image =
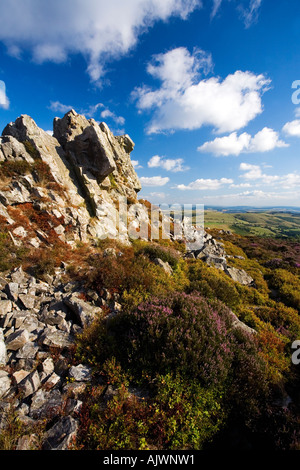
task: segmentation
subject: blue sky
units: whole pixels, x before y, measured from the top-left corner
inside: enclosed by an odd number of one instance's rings
[[[189,203],[209,205],[300,206],[300,172],[299,159],[300,123],[300,0],[132,0],[47,0],[0,0],[0,129],[22,114],[29,114],[42,129],[51,131],[54,116],[61,117],[71,108],[97,121],[105,121],[115,134],[129,133],[136,145],[131,156],[143,186],[140,195],[155,203]]]

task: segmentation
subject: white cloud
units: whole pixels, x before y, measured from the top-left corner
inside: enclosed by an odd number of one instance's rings
[[[87,110],[80,110],[80,113],[85,115],[88,118],[94,118],[96,115],[99,109],[102,109],[100,116],[102,119],[106,119],[114,121],[116,124],[120,125],[124,125],[125,123],[125,118],[117,115],[103,104],[104,103],[98,103],[94,105],[90,105]]]
[[[251,138],[250,134],[244,133],[238,136],[236,132],[229,134],[229,136],[219,137],[210,142],[206,142],[201,146],[197,150],[204,153],[212,153],[217,156],[226,156],[233,155],[237,156],[245,150],[249,145]]]
[[[300,120],[298,119],[288,122],[283,126],[283,132],[284,132],[289,136],[291,136],[300,137]],[[297,112],[298,114],[298,111]]]
[[[162,192],[153,192],[149,193],[149,196],[153,197],[151,198],[161,199],[165,199],[168,195],[166,193]]]
[[[212,153],[216,156],[228,156],[232,155],[237,156],[243,153],[252,153],[259,152],[257,153],[267,152],[279,147],[286,147],[289,145],[279,139],[279,134],[272,129],[265,127],[253,137],[249,134],[245,132],[238,136],[236,132],[231,133],[230,135],[214,139],[213,141],[205,142],[202,146],[198,147],[198,151]]]
[[[131,160],[131,162],[135,170],[138,169],[143,168],[142,165],[140,165],[138,160]]]
[[[245,163],[241,163],[240,167],[240,171],[241,170],[246,172],[241,176],[245,179],[248,180],[260,180],[261,183],[267,184],[271,184],[280,180],[280,177],[276,175],[267,175],[263,173],[261,167],[258,165],[254,165]]]
[[[6,44],[8,51],[19,51],[30,51],[34,60],[38,62],[50,61],[59,63],[66,60],[70,54],[81,53],[88,61],[88,72],[92,80],[97,81],[104,75],[106,63],[111,59],[117,59],[121,57],[135,46],[140,35],[153,25],[157,20],[167,21],[170,17],[175,16],[186,19],[189,13],[201,5],[201,0],[127,0],[123,2],[116,0],[63,0],[52,0],[48,2],[33,0],[25,0],[21,2],[17,0],[0,0],[1,21],[0,40]]]
[[[244,22],[246,28],[249,28],[257,19],[259,14],[259,10],[261,6],[262,2],[262,0],[250,0],[247,8],[244,7],[242,2],[239,2],[237,7],[241,14],[242,19]],[[213,0],[212,12],[211,13],[211,18],[214,18],[219,10],[223,0]]]
[[[211,18],[214,18],[220,8],[222,1],[223,0],[213,0],[213,5],[211,14]]]
[[[101,112],[101,117],[104,119],[108,118],[113,120],[116,124],[124,125],[125,121],[124,117],[120,116],[118,116],[113,112],[108,109],[106,109]]]
[[[246,163],[241,163],[240,170],[245,172],[241,177],[249,181],[257,181],[261,184],[270,185],[275,185],[279,188],[290,189],[288,188],[296,187],[300,185],[300,176],[297,172],[291,173],[284,175],[268,175],[264,173],[259,165],[254,165]]]
[[[224,185],[233,184],[233,180],[231,179],[224,178],[218,179],[204,179],[200,178],[202,179],[197,179],[196,181],[192,182],[187,185],[181,184],[176,186],[177,189],[182,190],[216,190],[224,186]]]
[[[233,198],[241,202],[242,199],[256,199],[261,200],[282,199],[288,199],[291,197],[291,193],[266,192],[267,191],[259,190],[254,190],[252,191],[246,191],[236,194],[228,194],[219,196],[220,200],[222,198]],[[299,198],[299,192],[298,194],[297,192],[298,196]]]
[[[263,0],[250,0],[249,7],[246,9],[240,5],[240,11],[241,9],[243,20],[244,18],[245,27],[248,28],[257,20],[259,14],[259,10],[261,6]]]
[[[183,166],[184,160],[180,158],[176,159],[169,159],[155,155],[148,162],[148,167],[151,168],[155,168],[159,167],[172,172],[180,172],[188,170],[190,168]]]
[[[151,177],[140,177],[140,181],[143,187],[144,186],[148,187],[153,186],[162,186],[166,185],[169,181],[169,178],[167,177],[155,176]]]
[[[6,94],[6,86],[4,81],[0,80],[0,108],[7,109],[9,108],[10,103],[8,98]]]
[[[223,80],[218,77],[204,78],[200,79],[200,75],[206,74],[211,69],[212,63],[210,55],[196,49],[191,55],[187,49],[180,47],[155,57],[154,61],[146,68],[152,77],[160,79],[162,83],[160,88],[153,90],[145,86],[136,88],[133,93],[133,97],[136,101],[138,109],[142,111],[154,110],[154,115],[147,129],[148,134],[179,129],[198,129],[205,125],[213,126],[219,133],[232,132],[242,128],[263,111],[261,99],[262,95],[268,88],[270,81],[263,75],[256,75],[250,72],[237,71],[229,75]]]
[[[211,196],[203,196],[204,200],[210,199],[210,203],[219,204],[219,205],[223,202],[229,205],[234,205],[238,203],[238,205],[249,205],[250,202],[252,206],[253,205],[259,205],[264,204],[273,205],[277,204],[283,205],[285,204],[293,206],[299,205],[300,198],[300,194],[298,191],[276,192],[271,192],[260,190],[254,190],[250,191],[246,191],[238,193],[225,194],[219,195],[217,199],[212,200]]]
[[[51,101],[50,104],[49,109],[53,110],[52,111],[60,113],[65,114],[71,110],[72,108],[73,110],[73,106],[63,104],[58,101],[54,101],[56,102]]]
[[[248,183],[242,183],[240,184],[232,184],[231,183],[230,188],[250,188],[252,185]]]

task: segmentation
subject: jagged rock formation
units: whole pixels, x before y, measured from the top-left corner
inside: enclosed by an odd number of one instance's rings
[[[134,149],[134,144],[128,135],[114,137],[105,123],[98,124],[92,119],[88,120],[72,110],[61,119],[54,119],[54,135],[50,135],[38,127],[31,117],[24,114],[4,128],[0,142],[0,162],[26,162],[32,169],[26,176],[13,177],[10,181],[2,182],[0,190],[0,214],[13,226],[13,221],[7,212],[7,206],[34,202],[51,215],[63,220],[60,237],[72,245],[73,241],[117,236],[119,232],[125,240],[128,239],[127,227],[122,221],[118,221],[118,226],[116,231],[116,202],[119,196],[125,196],[131,204],[138,203],[137,194],[141,186],[130,159],[130,152]],[[47,181],[34,170],[37,160],[48,165],[52,177]],[[140,204],[141,217],[146,217],[146,212]],[[66,238],[63,228],[67,225],[70,229]],[[23,234],[17,233],[18,238]]]

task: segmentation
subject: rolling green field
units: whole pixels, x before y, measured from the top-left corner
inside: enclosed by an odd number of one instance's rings
[[[289,213],[272,211],[273,212],[259,212],[231,213],[215,211],[205,211],[204,216],[204,222],[205,228],[229,230],[240,235],[247,236],[252,235],[266,237],[300,238],[300,214]]]

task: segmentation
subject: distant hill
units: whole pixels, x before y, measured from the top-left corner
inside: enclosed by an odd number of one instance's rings
[[[230,230],[240,235],[246,236],[253,235],[265,237],[300,238],[300,212],[284,211],[280,211],[277,209],[266,211],[254,211],[236,212],[226,211],[206,210],[204,216],[205,227],[222,229],[226,230]]]

